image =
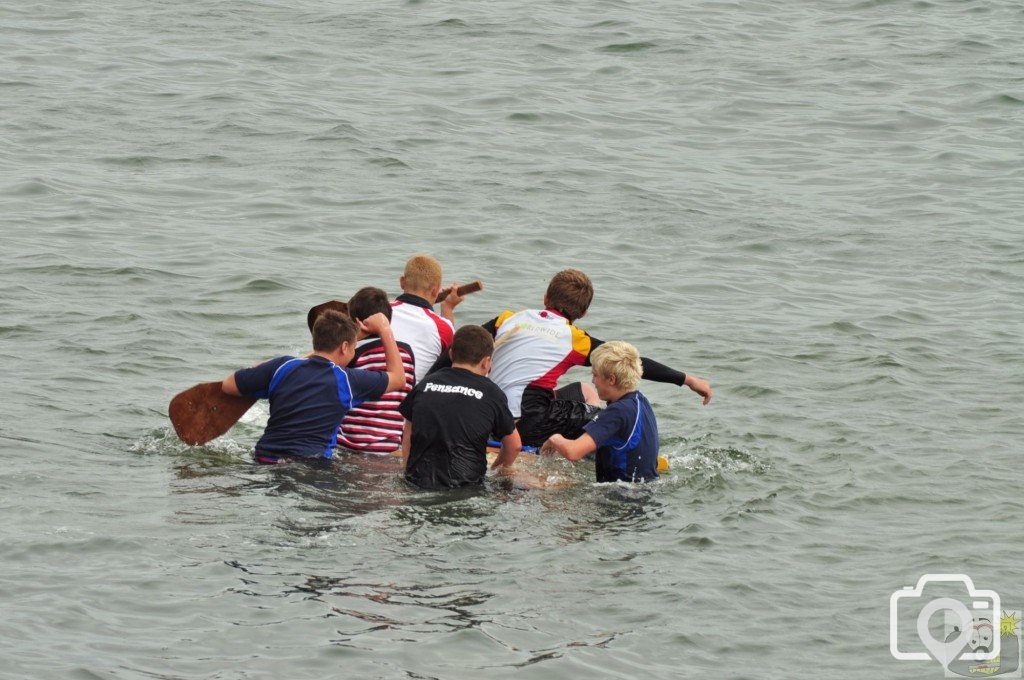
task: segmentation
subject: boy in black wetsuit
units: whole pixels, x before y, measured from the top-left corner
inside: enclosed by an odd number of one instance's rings
[[[398,408],[406,420],[402,443],[403,455],[406,461],[405,480],[422,489],[446,489],[481,483],[487,472],[486,450],[488,438],[501,439],[502,447],[494,467],[511,466],[522,446],[504,393],[486,377],[490,369],[494,343],[489,332],[478,326],[464,326],[455,333],[450,351],[452,366],[436,371],[415,386]]]

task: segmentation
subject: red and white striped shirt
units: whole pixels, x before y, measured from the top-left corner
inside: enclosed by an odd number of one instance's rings
[[[415,381],[413,352],[406,342],[397,342],[405,374],[405,384],[401,389],[383,394],[378,400],[364,402],[348,411],[341,424],[338,435],[338,444],[347,449],[360,452],[378,454],[388,454],[400,448],[404,422],[403,417],[397,409],[412,388]],[[386,371],[386,360],[383,345],[379,337],[370,337],[357,342],[354,358],[348,366],[368,370]]]

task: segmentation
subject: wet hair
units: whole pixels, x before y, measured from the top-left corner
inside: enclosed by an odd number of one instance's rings
[[[413,291],[426,291],[432,288],[441,286],[443,277],[441,265],[437,259],[431,256],[423,254],[418,254],[410,258],[406,263],[404,271],[405,284],[407,288]]]
[[[377,313],[383,313],[390,323],[392,315],[392,308],[386,292],[379,288],[367,286],[358,291],[348,300],[348,314],[354,320],[364,320]]]
[[[344,302],[336,300],[331,300],[317,305],[310,309],[307,315],[307,324],[311,333],[316,321],[322,313],[328,310],[332,310],[337,311],[348,316],[348,305]]]
[[[547,306],[562,314],[571,321],[581,318],[588,310],[594,295],[593,284],[586,274],[576,269],[567,269],[557,273],[550,281],[546,294]]]
[[[481,326],[471,325],[461,326],[455,333],[450,351],[452,363],[475,365],[485,358],[493,355],[494,343],[493,338],[489,332]]]
[[[334,310],[327,310],[321,314],[314,324],[312,330],[314,350],[318,352],[331,352],[338,349],[345,342],[354,343],[356,336],[356,324],[350,317]]]
[[[615,377],[617,386],[627,391],[632,391],[636,389],[642,376],[642,365],[640,356],[636,348],[631,344],[621,341],[610,341],[600,345],[590,354],[590,361],[594,372],[604,378]]]

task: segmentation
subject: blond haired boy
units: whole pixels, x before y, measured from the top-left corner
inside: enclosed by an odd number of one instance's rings
[[[465,298],[457,294],[457,285],[448,286],[448,295],[441,305],[441,315],[434,312],[433,304],[442,289],[442,269],[438,260],[430,255],[418,254],[409,259],[399,280],[403,293],[392,302],[392,315],[391,324],[397,341],[407,343],[413,350],[416,382],[420,382],[437,359],[449,350],[454,334],[454,308]]]
[[[658,448],[659,442],[656,418],[648,400],[637,388],[643,371],[640,356],[636,348],[626,342],[612,341],[603,344],[591,353],[592,380],[598,396],[607,403],[607,407],[597,412],[583,427],[584,433],[573,440],[558,434],[552,435],[542,447],[542,453],[550,455],[558,454],[571,461],[576,461],[595,451],[596,474],[598,482],[628,481],[649,481],[658,477]]]

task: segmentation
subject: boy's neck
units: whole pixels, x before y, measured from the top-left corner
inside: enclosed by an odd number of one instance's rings
[[[432,305],[434,301],[430,297],[430,290],[421,291],[410,289],[403,289],[403,294],[419,297]]]
[[[615,388],[615,391],[609,395],[609,399],[606,399],[607,403],[612,403],[617,401],[621,399],[631,392],[636,390],[626,390],[618,388]]]
[[[460,363],[453,363],[452,367],[466,370],[480,376],[486,376],[488,372],[484,367],[482,362],[476,364]]]

